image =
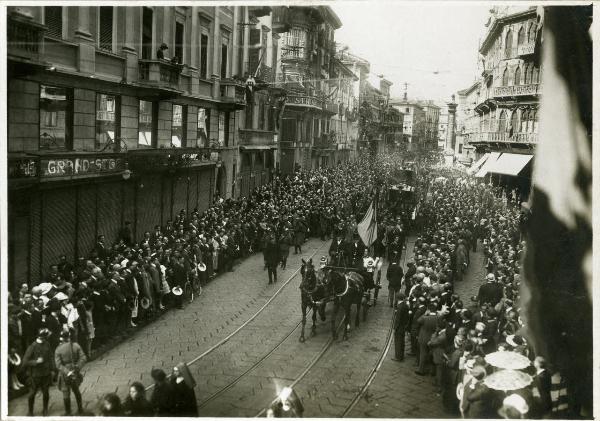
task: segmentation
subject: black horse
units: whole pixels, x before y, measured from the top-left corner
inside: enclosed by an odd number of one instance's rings
[[[306,314],[308,306],[312,309],[312,318],[313,324],[311,330],[311,336],[316,335],[316,319],[318,311],[322,321],[325,321],[325,289],[324,285],[316,274],[312,260],[306,261],[302,259],[301,273],[302,277],[302,281],[300,286],[301,292],[302,324],[302,329],[300,338],[300,342],[305,342],[305,336]]]
[[[328,291],[333,297],[334,307],[334,311],[331,323],[333,338],[337,339],[336,319],[340,308],[344,310],[344,330],[343,339],[347,341],[350,327],[351,308],[352,304],[356,304],[357,308],[355,322],[355,326],[359,328],[360,322],[360,313],[361,305],[367,305],[363,303],[365,290],[363,277],[356,272],[350,271],[343,273],[330,269],[326,271]]]

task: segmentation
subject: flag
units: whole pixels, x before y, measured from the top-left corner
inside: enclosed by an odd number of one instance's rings
[[[376,208],[376,200],[373,200],[370,205],[362,221],[358,224],[357,229],[360,237],[365,245],[369,248],[377,239],[377,231]]]
[[[543,355],[564,377],[569,396],[580,414],[592,417],[593,377],[592,249],[592,41],[589,31],[592,15],[592,6],[551,6],[539,11],[543,21],[543,41],[542,62],[544,91],[541,101],[539,138],[534,163],[531,202],[531,215],[526,226],[526,251],[523,263],[523,280],[521,298],[522,317],[537,355]]]

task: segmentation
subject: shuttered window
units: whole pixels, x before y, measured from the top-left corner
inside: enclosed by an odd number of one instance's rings
[[[44,6],[45,24],[47,27],[46,35],[57,38],[62,38],[62,7],[58,6],[49,6],[45,7]]]
[[[101,6],[99,13],[99,48],[108,51],[112,51],[113,37],[113,6]]]

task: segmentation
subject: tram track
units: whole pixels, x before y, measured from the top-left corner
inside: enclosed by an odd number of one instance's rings
[[[188,366],[192,366],[224,345],[257,318],[280,294],[300,272],[301,267],[300,265],[279,288],[254,314],[239,326],[235,330],[205,351],[186,363]],[[247,371],[250,371],[257,366],[276,350],[301,324],[300,321],[292,331],[287,334],[282,340]],[[328,243],[325,240],[307,259],[311,259]],[[216,393],[214,397],[211,396],[210,400],[212,400],[220,394],[222,394],[226,390],[221,390]],[[155,384],[151,384],[144,389],[147,391],[151,390]],[[237,383],[245,375],[242,375],[234,382]],[[230,388],[234,385],[230,384],[225,387]],[[208,399],[201,404],[201,405],[205,405]]]

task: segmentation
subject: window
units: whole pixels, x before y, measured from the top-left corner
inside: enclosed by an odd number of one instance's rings
[[[113,6],[100,6],[99,9],[99,19],[98,36],[99,48],[108,51],[112,51],[113,47]]]
[[[523,26],[519,29],[518,34],[517,41],[517,45],[520,46],[525,42],[525,30]]]
[[[72,138],[71,134],[72,122],[72,93],[70,89],[66,88],[40,85],[40,149],[71,149],[72,145],[71,142]]]
[[[58,6],[45,6],[44,9],[44,16],[45,24],[47,27],[46,35],[57,38],[62,38],[62,30],[63,26],[62,17],[62,7]]]
[[[530,112],[530,118],[531,124],[530,122],[531,127],[530,127],[529,131],[534,133],[538,133],[538,117],[537,110],[534,110]]]
[[[174,53],[177,58],[179,63],[183,63],[183,51],[184,25],[180,22],[175,22],[175,48]]]
[[[536,30],[536,26],[534,22],[530,23],[528,31],[528,42],[531,43],[535,42]]]
[[[224,146],[229,146],[229,139],[230,135],[229,131],[230,127],[230,112],[225,112],[224,114],[225,116],[224,121],[225,119],[224,136]]]
[[[284,34],[283,40],[282,44],[286,46],[282,50],[282,58],[306,58],[307,31],[303,29],[299,28],[292,28],[290,31]]]
[[[222,34],[221,57],[221,65],[220,74],[221,78],[226,78],[227,76],[228,64],[228,54],[229,38],[229,34],[224,33]]]
[[[512,133],[516,133],[518,131],[519,127],[518,110],[514,110],[511,117],[511,124],[510,129]]]
[[[500,117],[498,123],[498,132],[502,133],[506,131],[506,112],[503,110],[500,115]]]
[[[187,128],[186,122],[187,106],[177,104],[173,104],[172,119],[171,141],[172,147],[186,147],[186,137]]]
[[[200,79],[208,79],[208,44],[209,46],[208,38],[208,34],[202,33],[200,39]]]
[[[197,146],[199,147],[203,146],[208,147],[209,145],[209,131],[210,113],[210,109],[198,108],[197,136]]]
[[[408,108],[405,109],[406,113],[410,113],[410,109]]]
[[[259,63],[260,55],[261,29],[250,29],[249,36],[249,44],[248,61],[249,59],[248,68],[248,72],[253,75],[256,71]]]
[[[155,130],[154,123],[156,121],[155,116],[155,104],[149,101],[139,100],[139,114],[138,137],[138,146],[153,147],[155,143],[155,138],[154,134]]]
[[[509,29],[506,35],[505,42],[505,50],[508,58],[512,56],[511,54],[513,37],[512,31]]]
[[[518,66],[515,71],[514,80],[514,85],[520,85],[521,79],[521,71],[520,66]]]
[[[120,111],[120,96],[98,93],[96,93],[96,149],[100,149],[111,142],[120,137],[119,129],[120,129],[119,119]]]
[[[520,132],[524,133],[528,132],[527,131],[529,116],[529,112],[530,111],[526,110],[522,113],[521,117]]]
[[[525,64],[524,69],[524,74],[523,83],[526,84],[530,84],[531,82],[531,67],[529,64]]]
[[[152,59],[152,45],[153,41],[152,37],[153,25],[153,9],[146,7],[143,8],[142,39],[142,59]]]
[[[508,68],[505,68],[504,73],[503,71],[502,82],[502,86],[508,86],[509,77]]]
[[[534,65],[532,66],[532,70],[531,83],[534,84],[539,83],[539,68]]]
[[[219,112],[218,119],[218,141],[220,146],[224,146],[225,144],[225,114],[224,112]]]

